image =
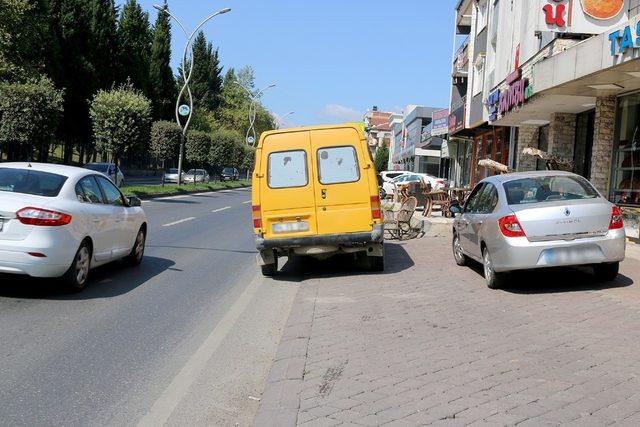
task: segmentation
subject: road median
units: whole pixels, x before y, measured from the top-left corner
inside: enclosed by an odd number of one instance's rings
[[[133,196],[143,199],[161,196],[170,196],[188,194],[201,192],[222,190],[248,187],[252,184],[247,180],[241,180],[237,181],[205,183],[191,184],[184,184],[181,186],[175,185],[155,186],[146,185],[125,187],[120,190],[126,197]]]

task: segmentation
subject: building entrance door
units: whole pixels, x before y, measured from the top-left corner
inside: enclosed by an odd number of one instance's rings
[[[574,159],[575,163],[574,168],[574,173],[584,176],[586,179],[590,179],[592,150],[594,135],[595,113],[595,109],[578,114],[576,120],[576,136],[574,152]]]

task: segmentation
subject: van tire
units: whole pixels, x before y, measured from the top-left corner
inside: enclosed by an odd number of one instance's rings
[[[278,270],[278,256],[276,252],[274,250],[274,262],[269,264],[265,264],[261,265],[261,271],[263,276],[266,277],[271,277],[275,276]]]
[[[384,256],[370,256],[369,259],[370,270],[374,272],[383,272],[385,268],[384,263]]]

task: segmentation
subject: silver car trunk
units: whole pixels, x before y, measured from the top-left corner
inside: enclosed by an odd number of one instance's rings
[[[527,237],[531,241],[562,240],[571,240],[604,235],[608,232],[612,211],[611,205],[600,198],[592,199],[559,201],[509,206],[516,215]]]

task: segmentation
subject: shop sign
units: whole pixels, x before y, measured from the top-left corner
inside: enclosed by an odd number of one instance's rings
[[[454,110],[449,116],[448,133],[453,134],[460,131],[464,129],[465,125],[465,103],[463,105]]]
[[[540,0],[542,4],[538,27],[539,31],[548,31],[584,34],[600,34],[615,25],[623,23],[628,18],[629,0]]]
[[[627,50],[640,48],[640,20],[633,27],[633,32],[632,29],[632,25],[626,25],[623,29],[610,32],[608,38],[610,42],[610,50],[611,56],[615,56],[623,54],[627,52]]]
[[[566,27],[565,12],[566,5],[562,3],[564,0],[553,0],[544,6],[543,9],[545,16],[545,21],[547,25],[554,26],[560,28]]]
[[[449,115],[449,109],[441,109],[443,110],[435,111],[432,115],[432,126],[431,135],[434,136],[447,134],[449,125],[448,123]]]
[[[485,103],[489,111],[489,115],[488,122],[495,122],[499,117],[503,116],[514,108],[523,104],[533,95],[533,89],[529,84],[528,79],[522,77],[522,69],[517,69],[506,78],[505,82],[509,88],[505,90],[496,90],[490,94]]]

